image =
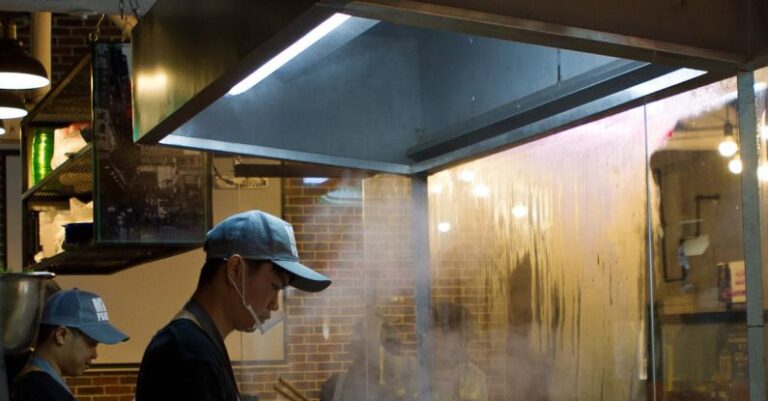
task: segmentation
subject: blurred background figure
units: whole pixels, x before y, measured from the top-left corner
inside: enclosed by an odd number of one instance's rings
[[[355,325],[354,336],[348,347],[351,364],[346,372],[332,375],[323,385],[319,397],[320,401],[400,401],[417,399],[414,370],[415,358],[404,354],[402,344],[394,326],[374,314],[370,314]]]
[[[115,344],[128,340],[128,336],[116,328],[110,323],[107,310],[102,298],[96,294],[75,289],[57,292],[46,300],[42,316],[37,344],[26,365],[15,379],[11,388],[10,397],[11,401],[75,401],[74,397],[63,376],[81,376],[97,357],[97,344]]]
[[[433,347],[432,376],[432,400],[447,401],[487,401],[488,395],[486,377],[483,371],[470,361],[468,350],[468,343],[471,333],[468,311],[461,305],[450,303],[436,303],[432,309],[432,335]]]

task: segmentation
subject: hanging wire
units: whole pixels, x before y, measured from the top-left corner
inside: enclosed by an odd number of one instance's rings
[[[122,22],[122,40],[125,41],[128,39],[129,33],[132,26],[135,22],[132,24],[129,23],[125,11],[125,0],[119,0],[119,6],[120,18]],[[129,5],[130,9],[134,16],[136,21],[138,21],[139,15],[139,0],[129,0]]]
[[[132,12],[133,12],[135,18],[138,20],[139,16],[139,0],[129,0],[129,4]]]
[[[93,30],[93,31],[88,34],[88,38],[90,42],[95,42],[99,40],[100,36],[100,28],[103,21],[105,17],[105,14],[101,14],[99,19]]]

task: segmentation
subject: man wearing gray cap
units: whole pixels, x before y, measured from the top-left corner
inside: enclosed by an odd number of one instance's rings
[[[73,289],[55,293],[46,301],[39,331],[38,344],[28,363],[14,382],[11,391],[11,401],[75,401],[62,376],[79,376],[89,367],[93,359],[97,357],[96,348],[99,343],[114,344],[128,340],[127,336],[110,324],[106,307],[101,297],[92,293]]]
[[[147,348],[143,357],[137,383],[136,401],[195,400],[217,400],[236,401],[240,399],[236,381],[224,342],[228,334],[235,330],[249,332],[259,329],[265,330],[264,324],[278,308],[278,294],[288,285],[307,292],[320,292],[332,283],[327,277],[300,263],[292,227],[289,223],[262,211],[253,210],[228,217],[208,232],[205,244],[206,261],[201,271],[197,287],[191,299],[173,320],[155,335]]]

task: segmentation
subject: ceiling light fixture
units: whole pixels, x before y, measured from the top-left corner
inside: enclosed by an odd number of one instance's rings
[[[0,119],[14,119],[23,117],[27,115],[27,111],[19,95],[9,92],[0,90]]]
[[[728,115],[728,106],[726,106],[726,120],[723,127],[724,139],[719,143],[718,150],[721,155],[725,157],[730,157],[734,155],[738,150],[738,146],[733,136],[733,125],[730,121]]]
[[[762,164],[758,167],[757,172],[757,176],[759,180],[763,182],[768,181],[768,165],[764,164]]]
[[[27,54],[22,48],[20,43],[16,38],[16,27],[14,22],[6,24],[4,37],[0,41],[0,89],[22,90],[23,89],[34,89],[44,87],[50,83],[47,73],[43,65],[36,59]]]
[[[741,174],[741,173],[743,169],[743,165],[741,160],[739,156],[738,155],[733,158],[733,159],[729,161],[728,166],[729,171],[734,174]]]
[[[458,175],[459,180],[463,181],[468,183],[474,181],[475,177],[475,172],[470,169],[466,169],[459,172],[459,177]]]
[[[336,13],[316,27],[304,36],[264,64],[257,69],[247,77],[230,89],[228,95],[238,95],[247,91],[270,75],[328,34],[346,22],[350,17],[349,15]]]
[[[489,196],[491,192],[489,187],[484,185],[478,185],[473,188],[473,194],[478,197],[487,197]]]
[[[528,215],[528,208],[522,205],[518,205],[513,207],[512,212],[513,216],[517,218],[522,218]]]

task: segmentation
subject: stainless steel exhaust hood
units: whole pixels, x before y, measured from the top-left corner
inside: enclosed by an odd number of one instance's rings
[[[630,105],[652,95],[714,81],[750,61],[761,63],[759,55],[740,45],[750,26],[731,21],[745,14],[739,8],[721,10],[720,20],[735,29],[726,35],[712,29],[683,36],[675,43],[657,39],[672,39],[675,29],[654,31],[646,9],[625,26],[610,24],[625,13],[601,0],[605,14],[586,21],[575,6],[556,15],[559,24],[519,18],[521,2],[472,1],[458,6],[449,1],[319,2],[160,0],[134,30],[134,137],[138,142],[154,143],[402,174],[432,171],[522,142]],[[561,22],[578,21],[629,32],[609,33],[570,26]],[[703,22],[715,17],[712,10],[695,16]],[[649,34],[643,39],[628,34],[634,30]]]

